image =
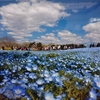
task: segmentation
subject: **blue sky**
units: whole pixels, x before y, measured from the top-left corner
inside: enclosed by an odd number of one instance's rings
[[[53,0],[0,0],[0,37],[5,36],[11,36],[16,39],[16,41],[20,43],[25,42],[30,42],[34,41],[37,42],[41,42],[44,44],[52,43],[59,44],[63,44],[78,43],[76,44],[83,43],[96,43],[100,42],[100,4],[99,0]]]

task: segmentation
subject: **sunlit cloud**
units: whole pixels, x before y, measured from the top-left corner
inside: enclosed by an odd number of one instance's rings
[[[47,30],[41,28],[41,26],[55,27],[53,26],[57,25],[57,21],[60,19],[64,17],[70,16],[70,14],[66,12],[65,13],[65,8],[62,4],[58,3],[51,2],[44,0],[38,1],[40,0],[31,0],[24,2],[22,1],[24,0],[22,0],[17,4],[10,4],[6,6],[1,7],[0,10],[0,14],[2,17],[1,21],[0,19],[0,24],[2,24],[5,29],[14,33],[11,35],[18,35],[16,34],[20,35],[19,34],[24,37],[25,34],[25,38],[27,36],[31,36],[29,35],[33,33],[31,32],[43,32]]]

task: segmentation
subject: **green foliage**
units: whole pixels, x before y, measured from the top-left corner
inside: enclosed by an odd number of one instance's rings
[[[30,96],[32,100],[40,100],[37,94],[39,93],[31,89],[28,89],[26,90],[28,95]]]
[[[84,63],[84,59],[81,59],[80,62]]]
[[[39,71],[38,70],[33,72],[35,72],[35,73],[38,77],[39,79],[41,77]]]
[[[71,79],[73,78],[74,73],[69,74],[71,73],[66,73],[65,77]]]
[[[22,96],[21,100],[27,100],[27,98],[23,98]]]
[[[40,65],[38,66],[39,70],[44,70],[44,67]]]
[[[21,75],[25,73],[25,70],[23,68],[19,71],[20,75]]]
[[[93,68],[95,68],[95,62],[91,62],[90,66]]]
[[[47,59],[49,57],[56,57],[60,55],[53,53],[51,53],[46,55]]]
[[[98,67],[100,67],[100,63],[98,63]]]
[[[44,92],[45,92],[49,91],[49,87],[50,89],[49,84],[45,84],[44,87]]]
[[[55,89],[55,83],[51,82],[47,84],[44,84],[44,92],[53,91],[55,91],[54,87]]]
[[[61,70],[58,72],[60,76],[63,76],[65,72],[64,70]]]
[[[48,69],[49,71],[54,69],[56,67],[52,65],[53,66],[48,67]]]
[[[76,100],[85,100],[88,95],[88,93],[91,87],[90,88],[90,84],[86,85],[83,83],[81,82],[83,81],[77,78],[73,78],[73,79],[69,81],[70,80],[65,80],[64,83],[66,94],[67,92],[66,99],[64,100],[70,100],[70,98],[74,98]],[[78,82],[80,86],[78,86],[77,87],[76,82]]]
[[[53,92],[54,96],[57,96],[63,93],[63,89],[64,88],[60,87],[55,86],[53,89]]]
[[[96,72],[96,75],[100,75],[100,71],[97,70],[97,71],[92,72],[92,75],[95,75]]]

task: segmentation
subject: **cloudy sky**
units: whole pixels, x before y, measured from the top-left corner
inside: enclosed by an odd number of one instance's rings
[[[95,43],[100,42],[100,0],[0,0],[0,37],[5,36],[11,36],[17,40],[17,42],[21,42],[19,43],[26,42],[33,42],[31,41],[41,42],[45,44],[52,43],[58,44],[83,43]]]

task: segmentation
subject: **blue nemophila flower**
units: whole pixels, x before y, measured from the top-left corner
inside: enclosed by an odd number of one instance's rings
[[[37,77],[35,73],[30,73],[29,76],[29,78],[34,79],[38,78]]]
[[[91,99],[92,100],[96,100],[97,96],[96,91],[92,89],[91,89],[89,93],[89,95]]]
[[[35,90],[35,88],[33,84],[31,83],[29,83],[28,86],[30,88],[34,90]],[[37,86],[38,88],[38,85]]]
[[[18,85],[19,86],[14,86],[13,89],[13,93],[16,99],[17,98],[18,98],[25,95],[26,92],[25,89]]]
[[[43,79],[39,79],[35,82],[39,85],[41,85],[45,83]]]
[[[4,70],[5,75],[6,74],[9,74],[9,70]]]
[[[85,81],[87,86],[88,83],[92,83],[91,79],[89,78],[91,77],[86,77]]]
[[[97,88],[100,89],[100,77],[98,76],[94,78],[94,82]]]
[[[37,63],[40,64],[41,64],[40,60],[37,60]]]
[[[0,86],[2,86],[6,83],[4,81],[2,82],[0,82]]]
[[[25,95],[24,98],[26,98],[28,100],[32,100],[31,97],[30,97],[27,95]]]
[[[49,82],[48,77],[46,77],[43,79],[47,82],[45,83],[49,83],[50,81]]]
[[[26,63],[27,66],[31,67],[32,65],[32,63],[28,63],[30,62]]]
[[[17,67],[13,67],[12,72],[16,72],[17,71]]]
[[[32,71],[32,67],[26,66],[25,67],[27,71]]]
[[[20,65],[20,68],[19,66],[17,70],[20,71],[22,69],[23,65]]]
[[[62,81],[66,80],[66,77],[62,76],[61,79]]]
[[[28,87],[25,83],[21,82],[20,86],[23,88],[27,88]]]
[[[32,68],[34,71],[38,70],[38,67],[35,63],[33,66],[32,64]]]
[[[3,94],[5,92],[6,88],[7,87],[3,87],[1,88],[0,89],[0,94]]]
[[[49,77],[48,78],[49,81],[53,81],[52,77],[51,76]]]
[[[63,92],[62,97],[65,98],[67,94],[65,92],[64,94]]]
[[[3,94],[8,98],[11,99],[14,97],[13,91],[8,88],[8,90],[7,88]]]
[[[4,76],[3,82],[6,82],[10,80],[10,78],[6,76]]]
[[[57,95],[59,96],[56,96],[56,100],[62,100],[62,96],[61,95]]]
[[[44,67],[45,63],[46,62],[41,62],[41,66],[42,64]]]
[[[70,98],[70,100],[76,100],[74,98]]]
[[[12,79],[11,82],[12,83],[17,83],[17,80],[16,79]]]
[[[42,73],[39,74],[41,75],[39,76],[44,77],[44,74]]]
[[[38,56],[34,56],[34,59],[37,60],[38,58]]]
[[[52,74],[52,77],[56,77],[60,75],[56,72]]]
[[[57,69],[60,70],[61,70],[61,63],[58,63],[57,65]]]
[[[3,66],[5,64],[1,63],[0,65]]]
[[[47,83],[51,82],[52,80],[53,82],[53,78],[51,77],[45,77],[44,79],[46,82]]]
[[[5,75],[5,69],[4,71],[0,70],[0,75]]]
[[[63,84],[63,83],[60,78],[61,77],[55,77],[54,80],[55,83],[56,81],[57,85],[58,85],[62,86]]]
[[[33,87],[37,88],[39,86],[35,83],[34,82]]]
[[[24,75],[27,75],[25,76],[29,75],[29,72],[25,72]]]
[[[64,69],[66,66],[65,64],[62,65]]]
[[[37,90],[38,86],[36,83],[30,83],[29,82],[28,87],[34,90]]]
[[[51,58],[49,58],[49,61],[52,62],[54,60]]]
[[[38,93],[39,98],[43,92],[44,88],[44,86],[37,86],[39,87],[35,88],[36,92],[37,90],[39,94]]]
[[[27,58],[29,59],[25,62],[31,63],[32,61],[32,59],[31,58]]]
[[[49,77],[50,76],[48,71],[46,70],[44,71],[43,72],[43,73],[45,77]]]
[[[55,71],[54,70],[50,70],[50,73],[51,75],[55,73]]]
[[[47,91],[44,95],[44,99],[47,100],[55,100],[55,99],[52,93],[48,92]]]
[[[46,59],[43,55],[42,57],[42,61],[46,60]]]
[[[40,90],[43,91],[44,90],[44,86],[39,87]]]
[[[96,71],[99,70],[100,70],[100,67],[97,67],[97,70],[95,68]]]
[[[21,79],[22,82],[27,83],[28,83],[28,81],[27,77],[25,77]]]

